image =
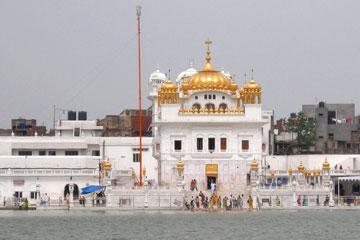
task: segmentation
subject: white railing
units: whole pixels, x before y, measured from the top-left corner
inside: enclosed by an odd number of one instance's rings
[[[79,175],[82,176],[86,175],[86,176],[90,175],[91,176],[98,176],[99,172],[95,169],[1,169],[0,172],[0,176],[37,176],[41,175],[52,176],[54,175],[59,176],[67,175],[75,176]]]

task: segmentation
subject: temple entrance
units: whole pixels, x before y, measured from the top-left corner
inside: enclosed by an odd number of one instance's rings
[[[216,182],[218,174],[218,165],[216,164],[206,164],[206,168],[207,184],[207,189],[211,190],[211,184],[214,183],[216,184]]]
[[[211,190],[211,183],[216,183],[216,177],[212,176],[207,176],[207,189],[210,190]]]
[[[79,195],[79,189],[77,185],[75,183],[74,186],[74,190],[73,195],[74,199],[78,199]],[[70,184],[67,184],[64,189],[64,199],[66,199],[66,195],[69,194],[70,196],[69,185]]]

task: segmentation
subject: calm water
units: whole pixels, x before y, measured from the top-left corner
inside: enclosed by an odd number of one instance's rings
[[[248,239],[360,239],[360,211],[330,210],[328,211],[272,211],[250,212],[226,212],[214,213],[198,212],[194,213],[188,212],[173,212],[165,211],[161,212],[147,211],[128,212],[108,211],[87,212],[77,211],[0,211],[0,239],[125,239]]]

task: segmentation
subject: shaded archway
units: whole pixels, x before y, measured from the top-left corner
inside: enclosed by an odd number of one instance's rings
[[[79,195],[79,189],[77,185],[78,184],[74,184],[74,190],[73,195],[74,199],[78,199]],[[66,199],[66,195],[69,194],[70,196],[69,185],[70,184],[66,184],[65,188],[64,189],[64,199]]]
[[[195,109],[200,110],[201,109],[201,105],[197,103],[196,103],[192,105],[192,109],[195,110]]]
[[[214,110],[215,109],[215,105],[211,103],[209,103],[205,105],[205,108],[208,110],[213,109]]]
[[[219,105],[219,109],[221,109],[225,111],[227,107],[227,104],[223,103]]]

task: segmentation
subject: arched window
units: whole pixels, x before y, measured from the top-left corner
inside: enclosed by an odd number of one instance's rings
[[[219,105],[219,109],[225,110],[227,108],[227,104],[223,103]]]
[[[209,103],[205,105],[205,108],[209,110],[212,109],[214,110],[215,109],[215,105],[211,103]]]
[[[200,110],[201,106],[200,104],[196,103],[192,105],[192,109],[195,109]]]

